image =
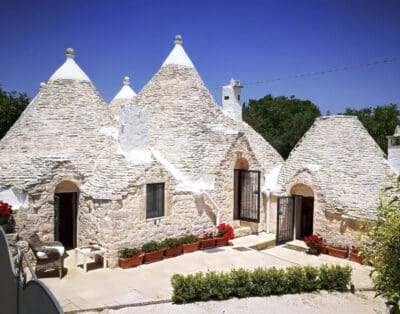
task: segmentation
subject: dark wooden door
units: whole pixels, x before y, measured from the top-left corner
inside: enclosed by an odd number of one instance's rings
[[[76,247],[76,225],[77,203],[77,193],[56,193],[55,196],[55,240],[59,241],[63,244],[66,249],[70,249]]]
[[[302,200],[301,205],[302,203],[301,212],[301,238],[304,239],[304,237],[309,236],[313,234],[313,230],[314,198],[312,197],[302,197]]]
[[[294,196],[289,196],[287,197],[278,197],[277,216],[277,226],[276,243],[277,245],[285,243],[293,240],[294,230]]]

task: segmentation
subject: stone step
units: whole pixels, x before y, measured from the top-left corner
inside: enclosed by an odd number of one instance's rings
[[[298,240],[295,240],[288,242],[283,246],[285,247],[293,250],[300,251],[304,251],[302,252],[309,250],[304,242],[305,241]]]
[[[275,234],[268,233],[264,232],[262,232],[258,234],[254,234],[238,238],[235,238],[235,239],[231,241],[234,247],[244,247],[253,249],[257,250],[261,250],[269,248],[275,246],[276,241],[275,240]]]
[[[251,235],[251,228],[247,226],[241,226],[239,227],[234,227],[234,234],[235,238],[237,238],[246,236]]]

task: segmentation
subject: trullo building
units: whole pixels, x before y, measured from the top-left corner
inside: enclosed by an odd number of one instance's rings
[[[0,198],[14,205],[17,232],[24,238],[37,231],[44,240],[59,239],[67,248],[97,243],[107,248],[110,264],[115,265],[117,249],[126,246],[138,246],[149,240],[181,235],[188,231],[195,233],[212,230],[219,222],[233,223],[239,232],[260,232],[266,229],[266,195],[263,191],[276,180],[276,168],[283,163],[281,156],[237,114],[240,103],[240,83],[234,80],[225,87],[223,110],[216,104],[182,46],[182,38],[177,36],[175,45],[159,70],[137,96],[128,89],[128,79],[109,109],[89,78],[75,62],[73,49],[67,49],[67,60],[50,78],[46,84],[42,83],[38,94],[0,143]]]
[[[177,36],[172,50],[154,76],[136,96],[126,76],[122,87],[108,107],[89,78],[75,62],[73,49],[68,49],[65,63],[40,88],[39,92],[0,143],[0,199],[11,203],[15,209],[16,228],[23,239],[36,232],[45,240],[59,239],[67,248],[97,243],[106,248],[110,265],[116,265],[117,250],[125,246],[135,247],[153,239],[158,240],[188,232],[199,233],[212,230],[220,221],[234,224],[238,235],[264,231],[277,234],[277,243],[283,243],[318,231],[329,240],[354,241],[361,219],[373,218],[380,190],[386,183],[386,176],[396,173],[385,158],[384,154],[355,117],[337,116],[318,118],[294,149],[286,162],[264,139],[242,120],[240,99],[241,83],[233,78],[222,90],[222,108],[217,105],[183,47],[181,37]],[[398,166],[398,133],[389,138],[389,161]]]

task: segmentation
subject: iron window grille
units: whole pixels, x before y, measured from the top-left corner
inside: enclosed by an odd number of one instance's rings
[[[147,184],[146,189],[147,206],[146,207],[146,218],[153,218],[160,217],[164,216],[164,183],[157,183],[153,184]]]

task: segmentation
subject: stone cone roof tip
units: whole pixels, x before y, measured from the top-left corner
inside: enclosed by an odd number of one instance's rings
[[[51,81],[63,79],[67,79],[79,81],[87,81],[91,82],[89,78],[74,60],[74,49],[70,48],[66,48],[66,60],[63,65],[57,69],[54,73],[49,79],[49,81]]]
[[[175,46],[170,53],[163,63],[161,67],[171,64],[181,65],[194,68],[194,66],[192,62],[185,51],[182,45],[182,36],[180,35],[176,35],[175,40]]]
[[[113,100],[118,99],[131,99],[137,95],[134,90],[130,87],[130,78],[127,76],[125,76],[123,82],[123,86],[113,99]]]

